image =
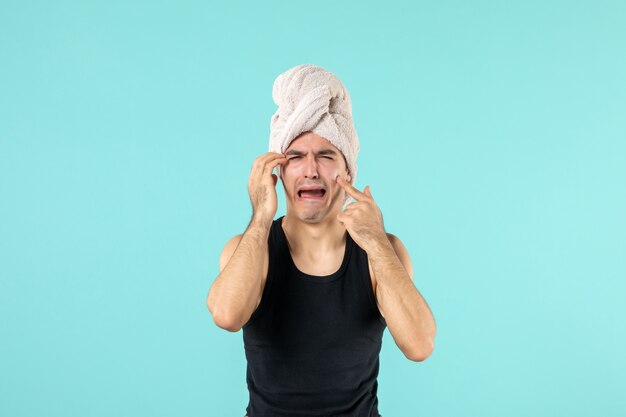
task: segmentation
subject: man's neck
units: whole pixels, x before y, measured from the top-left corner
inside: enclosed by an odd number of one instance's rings
[[[334,252],[345,249],[346,231],[343,225],[332,215],[327,216],[326,218],[316,223],[308,223],[301,220],[296,216],[290,216],[288,213],[283,219],[282,226],[290,247],[292,253],[298,256],[303,256],[312,260]]]

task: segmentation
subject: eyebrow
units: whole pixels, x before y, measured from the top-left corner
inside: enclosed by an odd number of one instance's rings
[[[337,152],[331,149],[325,148],[317,152],[315,152],[315,155],[332,155],[337,156]],[[297,150],[289,150],[285,152],[285,155],[292,155],[301,156],[306,154],[302,152]]]

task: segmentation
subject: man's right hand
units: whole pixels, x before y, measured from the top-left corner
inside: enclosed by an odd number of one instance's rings
[[[274,152],[268,152],[255,159],[250,175],[248,185],[248,189],[253,209],[253,216],[265,222],[270,222],[273,220],[277,210],[277,200],[276,185],[278,178],[271,170],[279,164],[284,164],[288,159],[282,154]]]

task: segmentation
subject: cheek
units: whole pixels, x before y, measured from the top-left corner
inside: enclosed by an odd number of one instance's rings
[[[289,161],[286,162],[286,163],[282,165],[282,170],[285,176],[293,175],[294,172],[295,174],[298,170],[297,164]]]
[[[337,163],[332,161],[328,161],[328,162],[321,165],[321,169],[323,169],[326,173],[335,175],[340,173],[340,168],[337,164]]]

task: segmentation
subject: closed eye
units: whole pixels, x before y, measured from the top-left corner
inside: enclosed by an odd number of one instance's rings
[[[301,158],[300,156],[295,156],[291,158],[288,159],[290,160],[294,159]],[[323,158],[324,158],[328,159],[333,160],[333,158],[324,156]]]

